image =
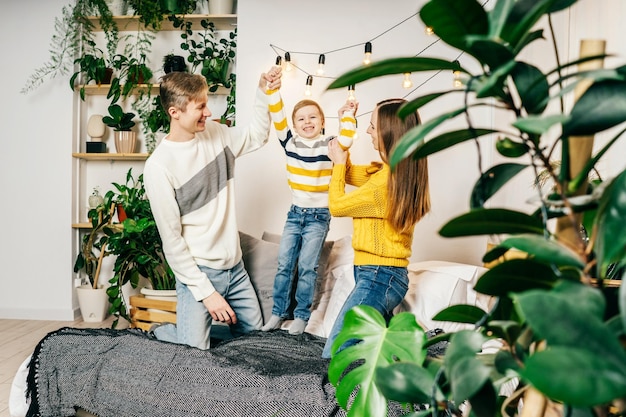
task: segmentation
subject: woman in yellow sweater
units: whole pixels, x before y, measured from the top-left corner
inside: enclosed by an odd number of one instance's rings
[[[427,160],[407,158],[396,165],[392,171],[388,164],[388,158],[395,144],[406,132],[420,123],[419,113],[415,112],[402,119],[397,116],[398,109],[407,101],[400,99],[390,99],[378,103],[372,114],[367,133],[371,136],[374,149],[378,150],[383,162],[375,162],[366,166],[351,165],[348,153],[333,140],[329,145],[329,156],[334,164],[329,190],[329,208],[333,216],[353,218],[353,238],[355,287],[343,305],[326,343],[322,357],[329,358],[341,346],[332,346],[343,325],[345,314],[356,305],[368,305],[375,308],[389,320],[393,310],[402,301],[408,289],[408,277],[407,268],[411,251],[415,224],[430,210],[430,201]],[[346,184],[357,186],[355,190],[345,193]]]

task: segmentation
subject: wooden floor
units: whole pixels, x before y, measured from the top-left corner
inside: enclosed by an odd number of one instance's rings
[[[50,332],[63,327],[94,328],[111,326],[112,318],[109,319],[101,323],[93,323],[83,322],[82,320],[65,322],[66,321],[45,321],[0,319],[0,417],[10,417],[8,406],[8,401],[12,382],[17,370],[24,360],[32,353],[34,348],[43,337]]]

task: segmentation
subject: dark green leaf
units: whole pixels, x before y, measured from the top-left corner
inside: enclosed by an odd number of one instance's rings
[[[394,58],[375,62],[367,66],[362,66],[351,70],[343,74],[331,83],[327,89],[333,89],[350,86],[369,79],[388,75],[409,73],[414,72],[448,70],[453,71],[457,70],[468,73],[457,63],[434,58],[410,57],[408,58]]]
[[[519,44],[524,42],[526,36],[539,20],[544,15],[555,0],[518,0],[509,13],[506,24],[501,34],[501,38],[505,41],[510,44],[513,50],[519,50]]]
[[[476,417],[493,417],[498,415],[498,409],[497,394],[494,387],[488,379],[482,386],[480,390],[473,395],[469,400],[471,407],[471,414]]]
[[[526,109],[529,114],[541,114],[545,109],[549,100],[549,84],[544,74],[536,67],[523,62],[517,62],[517,63],[511,74],[517,90],[522,102],[522,106]]]
[[[583,94],[574,105],[568,120],[563,126],[563,136],[581,136],[592,135],[610,128],[626,121],[626,82],[622,81],[608,80],[594,82]]]
[[[565,246],[553,240],[549,240],[535,234],[525,234],[511,237],[501,243],[501,246],[508,248],[514,248],[531,255],[537,260],[546,263],[554,264],[560,267],[567,266],[571,266],[582,269],[584,267],[584,263],[577,254]]]
[[[376,384],[387,399],[403,403],[426,404],[431,402],[431,396],[435,387],[435,400],[442,401],[444,397],[436,383],[432,374],[427,370],[416,364],[410,363],[395,363],[385,367],[376,368],[375,380]]]
[[[482,174],[473,188],[470,200],[470,208],[474,209],[483,207],[486,201],[488,200],[512,178],[528,166],[528,165],[509,163],[494,166]]]
[[[540,220],[524,213],[506,209],[476,209],[451,220],[440,229],[439,234],[445,237],[453,237],[513,233],[528,233],[543,234],[543,226]]]
[[[470,35],[480,35],[487,36],[489,29],[489,24],[487,15],[485,11],[478,2],[461,0],[431,0],[423,6],[420,12],[420,17],[426,26],[432,28],[435,34],[446,43],[458,49],[467,51],[469,46],[467,42],[466,37]]]
[[[507,137],[502,138],[498,138],[496,145],[496,150],[502,155],[506,157],[512,158],[516,158],[525,155],[529,151],[529,147],[525,143],[516,142],[511,139]]]
[[[481,308],[471,305],[452,305],[437,313],[432,319],[436,321],[446,321],[460,323],[474,324],[480,321],[486,313]]]
[[[626,234],[623,227],[626,216],[626,171],[624,171],[612,180],[602,196],[596,217],[595,232],[597,235],[595,250],[600,268],[600,276],[604,278],[608,266],[612,263],[624,264],[626,260]]]
[[[500,263],[487,270],[478,280],[474,288],[477,292],[489,295],[498,296],[504,296],[511,292],[521,292],[532,289],[543,288],[551,288],[558,278],[554,270],[546,264],[530,259],[513,259]]]
[[[451,89],[453,90],[444,91],[425,95],[412,100],[409,102],[401,106],[397,114],[402,118],[404,118],[408,115],[413,113],[418,110],[425,105],[438,98],[450,93],[454,93],[463,92],[459,89]]]
[[[616,398],[624,397],[626,393],[626,366],[616,367],[615,363],[598,353],[584,348],[554,346],[545,351],[538,352],[529,357],[525,363],[525,368],[520,371],[523,377],[530,381],[537,389],[551,398],[561,401],[569,405],[580,407],[589,407],[608,403]]]
[[[471,397],[478,392],[484,383],[488,380],[490,373],[490,369],[479,361],[474,355],[481,350],[485,339],[481,334],[464,330],[454,334],[447,349],[444,359],[446,374],[451,384],[452,388],[453,399],[456,404],[460,404],[465,400]]]

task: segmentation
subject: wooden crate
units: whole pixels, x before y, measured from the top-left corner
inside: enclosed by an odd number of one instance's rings
[[[130,315],[132,328],[139,328],[143,330],[148,331],[153,324],[167,322],[172,323],[176,323],[176,301],[169,301],[146,299],[143,294],[130,296]]]

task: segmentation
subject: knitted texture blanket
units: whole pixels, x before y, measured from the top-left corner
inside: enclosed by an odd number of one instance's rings
[[[28,377],[28,392],[31,402],[27,416],[74,416],[78,407],[100,417],[146,417],[239,416],[254,417],[287,416],[291,417],[346,416],[345,412],[336,404],[334,388],[327,379],[328,360],[320,358],[325,339],[307,334],[294,336],[282,331],[272,332],[257,332],[225,342],[207,351],[159,341],[139,330],[87,329],[63,328],[48,335],[39,344],[33,354]]]

